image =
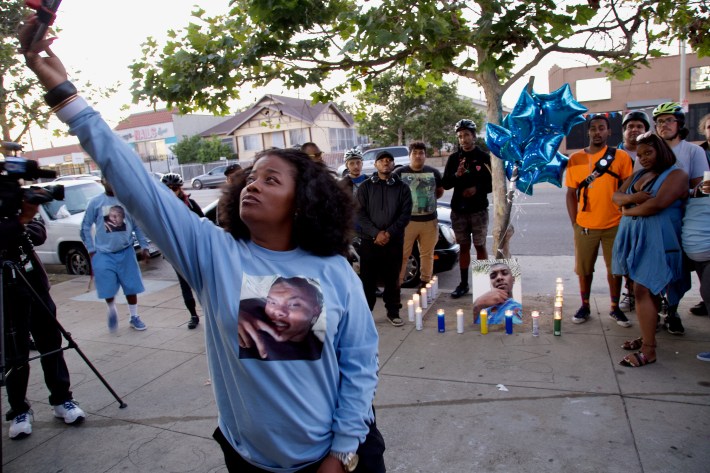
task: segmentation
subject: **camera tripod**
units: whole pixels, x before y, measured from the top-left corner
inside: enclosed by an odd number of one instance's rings
[[[119,404],[119,408],[128,407],[108,383],[78,346],[71,334],[64,329],[57,319],[53,311],[48,307],[43,299],[32,286],[18,263],[0,258],[0,389],[6,385],[5,360],[5,316],[4,312],[5,304],[5,276],[7,271],[13,279],[17,280],[27,288],[32,296],[43,308],[45,313],[67,342],[67,346],[61,346],[54,350],[43,353],[39,355],[26,358],[28,362],[73,348],[116,400]],[[11,373],[16,367],[23,364],[23,360],[16,360],[9,369],[7,374]],[[0,439],[0,471],[2,467],[2,457],[1,448],[2,443]],[[2,414],[2,403],[0,403],[0,417]],[[20,334],[20,336],[28,336],[28,334]]]

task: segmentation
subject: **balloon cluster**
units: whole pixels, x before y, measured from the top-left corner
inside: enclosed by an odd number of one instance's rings
[[[557,151],[562,140],[576,124],[584,122],[583,113],[587,112],[587,108],[578,103],[571,92],[569,85],[565,85],[550,94],[536,94],[532,91],[523,90],[512,112],[504,118],[502,126],[487,123],[487,145],[494,154],[505,161],[506,177],[522,192],[532,196],[533,184],[540,182],[550,182],[561,188],[561,181],[568,158]]]

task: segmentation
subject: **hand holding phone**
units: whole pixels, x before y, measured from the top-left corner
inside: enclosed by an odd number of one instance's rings
[[[49,26],[53,24],[56,17],[56,13],[62,0],[25,0],[25,5],[37,11],[37,28],[35,31],[30,47],[37,42],[42,40],[46,34]]]

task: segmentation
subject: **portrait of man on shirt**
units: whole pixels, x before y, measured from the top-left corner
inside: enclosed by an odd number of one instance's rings
[[[239,357],[259,359],[266,361],[287,360],[315,360],[320,359],[323,346],[322,333],[319,329],[325,323],[323,295],[317,282],[303,277],[289,277],[273,276],[271,285],[255,284],[251,288],[261,287],[261,289],[242,291],[248,296],[241,299],[239,310]],[[255,296],[251,298],[249,291]]]

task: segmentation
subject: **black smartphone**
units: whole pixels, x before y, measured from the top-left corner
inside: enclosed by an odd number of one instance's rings
[[[42,40],[46,34],[49,26],[53,24],[56,17],[56,13],[62,0],[25,0],[25,5],[37,11],[37,27],[31,43],[32,44]]]

